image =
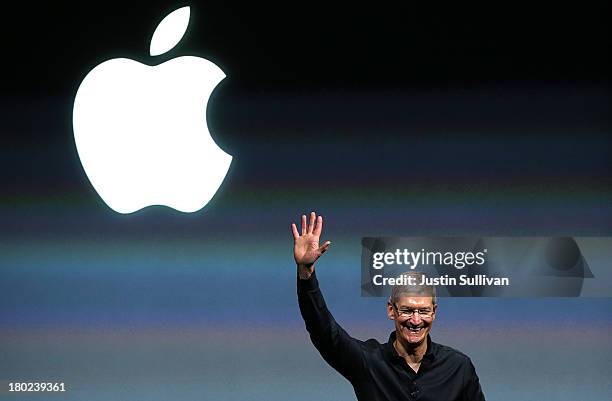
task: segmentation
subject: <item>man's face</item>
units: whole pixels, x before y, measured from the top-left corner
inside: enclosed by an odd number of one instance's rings
[[[394,320],[397,338],[407,344],[417,345],[425,341],[435,318],[435,313],[437,305],[433,305],[432,297],[414,296],[405,295],[400,297],[394,305],[389,301],[387,307],[388,317],[392,320]]]

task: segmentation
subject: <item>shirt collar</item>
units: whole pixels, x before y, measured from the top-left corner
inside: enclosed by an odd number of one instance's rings
[[[399,359],[403,360],[403,357],[399,356],[393,344],[396,339],[396,332],[394,331],[390,334],[388,342],[385,345],[385,351],[387,355],[390,359]],[[436,344],[432,342],[430,337],[428,333],[426,341],[427,341],[427,348],[423,358],[425,359],[432,360],[435,358],[435,348]]]

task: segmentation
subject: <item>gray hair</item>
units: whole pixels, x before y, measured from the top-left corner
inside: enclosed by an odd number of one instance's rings
[[[421,285],[419,284],[426,275],[422,272],[416,271],[407,271],[399,275],[397,281],[403,282],[402,284],[398,284],[393,286],[390,299],[389,301],[394,304],[399,300],[400,296],[404,295],[421,296],[431,296],[433,305],[437,304],[435,286],[431,285]],[[411,281],[418,283],[414,285],[409,285],[408,277],[415,277]]]

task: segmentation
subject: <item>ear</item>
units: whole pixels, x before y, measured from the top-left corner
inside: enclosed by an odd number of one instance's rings
[[[388,300],[387,305],[387,310],[388,318],[391,320],[395,320],[395,316],[392,304],[391,304],[390,300]]]
[[[438,304],[436,304],[433,306],[433,310],[432,321],[435,320],[436,316],[436,312],[437,310]]]

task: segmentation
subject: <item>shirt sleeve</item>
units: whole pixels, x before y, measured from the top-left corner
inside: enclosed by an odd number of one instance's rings
[[[326,362],[350,381],[356,380],[362,376],[365,370],[362,350],[360,341],[351,337],[335,320],[327,308],[315,274],[313,273],[309,280],[303,280],[298,277],[297,287],[299,308],[312,342]]]
[[[486,401],[480,385],[479,380],[472,362],[468,358],[468,364],[465,375],[464,389],[463,394],[462,401]]]

